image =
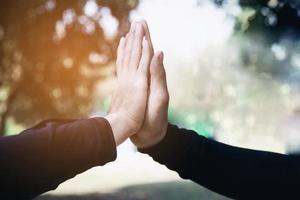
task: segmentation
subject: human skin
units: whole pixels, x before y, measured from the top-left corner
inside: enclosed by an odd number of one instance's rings
[[[143,125],[141,129],[134,135],[130,138],[133,143],[139,148],[144,148],[152,146],[156,144],[162,140],[166,134],[168,123],[168,113],[169,95],[167,85],[166,75],[163,63],[163,58],[164,56],[162,52],[158,51],[154,55],[151,61],[150,66],[150,81],[148,97],[148,102]],[[150,43],[151,51],[153,51],[153,46],[151,40],[149,29],[146,21],[142,21],[143,26],[145,33],[146,38]]]
[[[125,126],[134,127],[124,133],[123,135],[129,135],[132,142],[139,148],[145,148],[156,144],[165,136],[168,123],[168,111],[169,95],[167,86],[166,75],[163,63],[163,52],[159,51],[154,54],[154,50],[151,40],[149,29],[146,21],[141,21],[132,23],[130,32],[126,36],[125,48],[122,39],[121,40],[118,50],[117,67],[117,86],[113,96],[110,109],[110,113],[120,113],[116,111],[123,111],[122,107],[130,111],[132,105],[135,110],[127,114],[131,120],[127,120],[118,125],[121,128],[115,128],[115,130],[124,129],[123,125]],[[137,68],[140,56],[140,52],[133,49],[130,58],[128,51],[123,49],[130,48],[129,44],[131,40],[136,40],[136,44],[138,47],[144,36],[148,46],[146,53],[151,57],[151,61],[147,61],[148,66],[143,65],[144,73],[137,73],[136,68]],[[142,84],[136,85],[135,92],[130,92],[134,82],[137,83],[141,80]],[[136,93],[141,93],[141,98],[135,98]],[[132,38],[134,30],[135,28],[135,39]],[[118,121],[109,118],[112,123]],[[127,70],[128,66],[132,70]],[[124,137],[119,141],[124,141]],[[131,64],[128,60],[132,59]],[[136,111],[137,115],[134,114]],[[116,115],[111,115],[116,117]]]
[[[118,48],[116,65],[118,77],[116,89],[114,93],[109,113],[105,118],[107,119],[111,126],[116,144],[117,145],[121,144],[126,139],[140,130],[143,124],[146,110],[149,86],[149,68],[153,53],[151,50],[150,43],[144,36],[144,30],[142,24],[138,22],[133,22],[129,32],[126,36],[121,38]]]

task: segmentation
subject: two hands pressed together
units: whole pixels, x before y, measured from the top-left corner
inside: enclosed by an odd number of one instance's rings
[[[118,48],[117,53],[116,69],[117,75],[117,87],[114,93],[109,113],[105,118],[108,120],[112,128],[117,146],[129,137],[134,144],[139,148],[143,148],[151,146],[159,142],[165,135],[168,123],[167,116],[169,97],[167,86],[165,70],[163,64],[163,52],[154,52],[147,23],[144,20],[139,22],[133,22],[129,32],[126,36],[121,38]]]
[[[130,30],[126,36],[121,38],[117,51],[116,70],[117,74],[117,86],[114,92],[109,112],[105,118],[97,117],[86,119],[53,119],[44,121],[18,135],[0,138],[0,198],[29,199],[44,192],[55,189],[59,184],[92,167],[101,166],[116,159],[116,147],[128,138],[139,148],[146,148],[157,144],[165,137],[168,124],[167,115],[169,96],[167,87],[165,70],[163,64],[163,52],[154,52],[148,27],[145,21],[132,22]]]
[[[181,178],[189,179],[213,191],[234,199],[299,199],[300,161],[299,156],[281,154],[240,148],[231,146],[207,139],[191,130],[183,129],[168,123],[167,116],[169,97],[163,60],[163,53],[154,51],[146,21],[132,23],[130,30],[126,37],[122,37],[118,48],[116,65],[117,77],[117,86],[113,96],[109,112],[105,118],[99,117],[84,119],[54,119],[44,121],[18,135],[0,138],[0,199],[31,199],[45,192],[57,188],[59,184],[95,166],[101,166],[116,159],[116,147],[128,138],[137,146],[139,151],[149,155],[156,161],[177,172]]]

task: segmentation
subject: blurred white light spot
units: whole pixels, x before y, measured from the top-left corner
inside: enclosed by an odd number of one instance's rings
[[[95,24],[92,22],[90,22],[84,25],[84,30],[87,34],[91,34],[95,32]]]
[[[99,24],[103,29],[106,37],[111,38],[115,37],[117,33],[117,31],[119,24],[118,20],[113,16],[112,16],[110,8],[104,7],[100,10],[101,17],[99,21]]]
[[[269,0],[268,5],[268,6],[273,8],[277,7],[279,3],[278,0]]]
[[[277,23],[277,16],[274,14],[270,14],[266,17],[266,21],[265,21],[267,25],[271,26],[275,26]]]
[[[54,98],[58,98],[61,97],[62,93],[61,89],[59,88],[54,89],[52,91],[52,95]]]
[[[105,63],[107,61],[107,57],[103,55],[99,54],[95,52],[91,52],[89,55],[89,61],[94,64],[98,64]]]
[[[68,57],[64,59],[63,62],[64,67],[68,69],[72,68],[74,63],[73,62],[72,58]]]
[[[2,102],[6,102],[4,101],[8,98],[9,94],[9,88],[7,87],[1,87],[0,90],[0,99]]]
[[[281,45],[277,44],[273,44],[271,47],[271,50],[275,56],[277,60],[281,61],[285,59],[286,59],[287,55],[286,48]]]
[[[95,31],[95,24],[92,20],[87,17],[83,15],[81,15],[78,19],[79,22],[82,26],[83,24],[83,29],[85,33],[90,34],[94,33]]]
[[[54,0],[47,0],[45,4],[45,7],[47,11],[51,11],[55,9],[56,5],[56,1]]]
[[[229,13],[233,15],[233,16],[237,16],[241,14],[242,12],[242,10],[240,6],[236,5],[234,7],[233,5],[229,11]]]
[[[239,16],[242,12],[242,8],[240,6],[238,1],[236,0],[233,0],[229,1],[224,1],[224,2],[223,6],[225,10],[226,10],[228,14],[235,16]]]
[[[266,7],[263,7],[261,10],[262,15],[266,16],[270,14],[271,12],[270,8]]]
[[[75,13],[74,9],[68,9],[64,11],[63,14],[63,21],[65,25],[69,25],[73,23],[74,22],[76,17],[76,13]]]
[[[300,69],[300,54],[298,53],[296,53],[292,55],[291,60],[291,65],[296,68]]]
[[[182,60],[191,60],[196,59],[207,50],[208,47],[213,46],[218,46],[225,43],[232,34],[235,22],[234,19],[229,17],[225,10],[216,6],[212,1],[206,0],[201,1],[201,6],[195,6],[195,2],[192,0],[174,0],[154,1],[141,0],[137,9],[131,12],[131,20],[135,20],[146,19],[149,25],[154,44],[158,49],[162,49],[170,55],[180,58]],[[173,48],[175,43],[177,48]]]
[[[63,24],[63,21],[60,20],[56,22],[55,29],[55,39],[60,40],[64,38],[66,34],[64,22]]]
[[[93,0],[88,0],[85,5],[83,9],[84,14],[89,17],[94,17],[92,16],[96,15],[97,11],[98,11],[98,7],[97,3]]]
[[[87,88],[86,87],[81,85],[82,86],[77,87],[76,91],[78,95],[79,96],[84,97],[88,96],[88,92],[89,93]]]

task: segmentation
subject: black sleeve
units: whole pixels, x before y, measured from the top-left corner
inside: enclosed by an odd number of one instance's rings
[[[59,184],[92,167],[105,164],[116,159],[116,147],[111,128],[108,122],[102,118],[89,118],[91,119],[71,120],[51,120],[45,121],[30,129],[25,130],[20,135],[4,137],[0,139],[0,199],[30,199],[47,191],[55,189]]]
[[[231,146],[207,139],[190,130],[181,129],[173,125],[169,125],[166,136],[160,143],[147,149],[138,149],[143,153],[147,153],[156,161],[167,166],[168,168],[177,172],[182,178],[191,180],[213,191],[234,199],[291,199],[300,198],[300,158],[297,156],[287,155],[241,148]]]

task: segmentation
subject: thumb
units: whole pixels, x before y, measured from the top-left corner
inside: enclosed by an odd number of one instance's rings
[[[150,82],[150,92],[156,91],[160,91],[162,97],[166,95],[166,99],[168,99],[168,90],[167,85],[166,74],[165,69],[163,63],[164,56],[163,52],[160,51],[155,53],[151,61],[150,68],[150,77],[151,75]]]
[[[157,76],[161,76],[161,75],[165,74],[165,72],[163,64],[164,55],[162,51],[159,51],[155,53],[151,61],[150,66],[150,72],[151,76],[154,76],[152,77],[157,78]]]

